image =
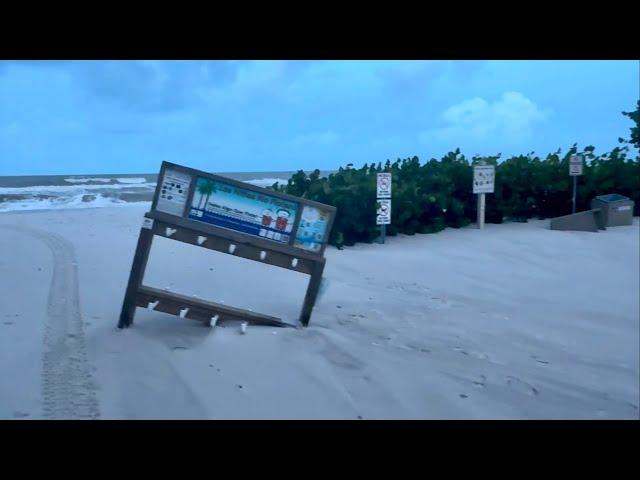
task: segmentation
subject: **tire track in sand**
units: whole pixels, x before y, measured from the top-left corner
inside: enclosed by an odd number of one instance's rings
[[[73,246],[68,240],[54,233],[29,227],[5,224],[1,226],[33,237],[45,243],[52,253],[54,262],[53,273],[48,296],[47,317],[45,328],[42,379],[43,411],[44,417],[48,419],[99,419],[99,408],[94,384],[88,364],[79,299],[77,263]]]

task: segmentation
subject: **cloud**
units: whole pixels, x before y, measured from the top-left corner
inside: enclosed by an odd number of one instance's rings
[[[505,92],[500,99],[491,103],[480,97],[469,99],[448,108],[441,114],[441,120],[444,125],[421,133],[419,138],[422,143],[428,143],[434,141],[460,142],[469,141],[498,140],[513,144],[521,143],[530,139],[536,125],[548,118],[550,112],[541,110],[536,104],[519,92]]]
[[[296,146],[305,145],[330,145],[334,144],[339,141],[340,135],[330,130],[326,131],[317,133],[312,133],[296,137],[291,143]]]

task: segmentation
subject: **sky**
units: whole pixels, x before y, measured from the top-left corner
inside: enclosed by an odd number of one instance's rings
[[[459,147],[466,156],[481,155],[546,154],[577,142],[579,147],[593,145],[600,154],[618,146],[617,137],[628,138],[631,121],[620,112],[633,111],[640,94],[639,61],[290,61],[94,61],[0,61],[0,175],[156,173],[163,159],[210,172],[288,171],[302,169],[332,170],[351,163],[355,166],[417,155],[423,162]]]

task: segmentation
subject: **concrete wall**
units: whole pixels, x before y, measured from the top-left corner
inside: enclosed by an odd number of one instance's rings
[[[590,210],[551,219],[550,226],[551,230],[578,231],[596,232],[600,229],[604,229],[604,223],[600,209]]]

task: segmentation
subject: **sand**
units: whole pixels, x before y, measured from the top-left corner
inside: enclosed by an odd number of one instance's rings
[[[327,249],[326,288],[315,308],[309,328],[287,329],[251,326],[243,336],[237,324],[228,323],[214,329],[190,320],[138,308],[133,328],[119,331],[116,326],[145,205],[123,207],[0,214],[0,419],[76,418],[137,419],[630,419],[639,418],[640,225],[612,228],[599,233],[549,231],[547,221],[448,230],[434,235],[388,237],[387,243]],[[300,310],[308,276],[156,237],[144,283],[278,316],[294,323]]]

